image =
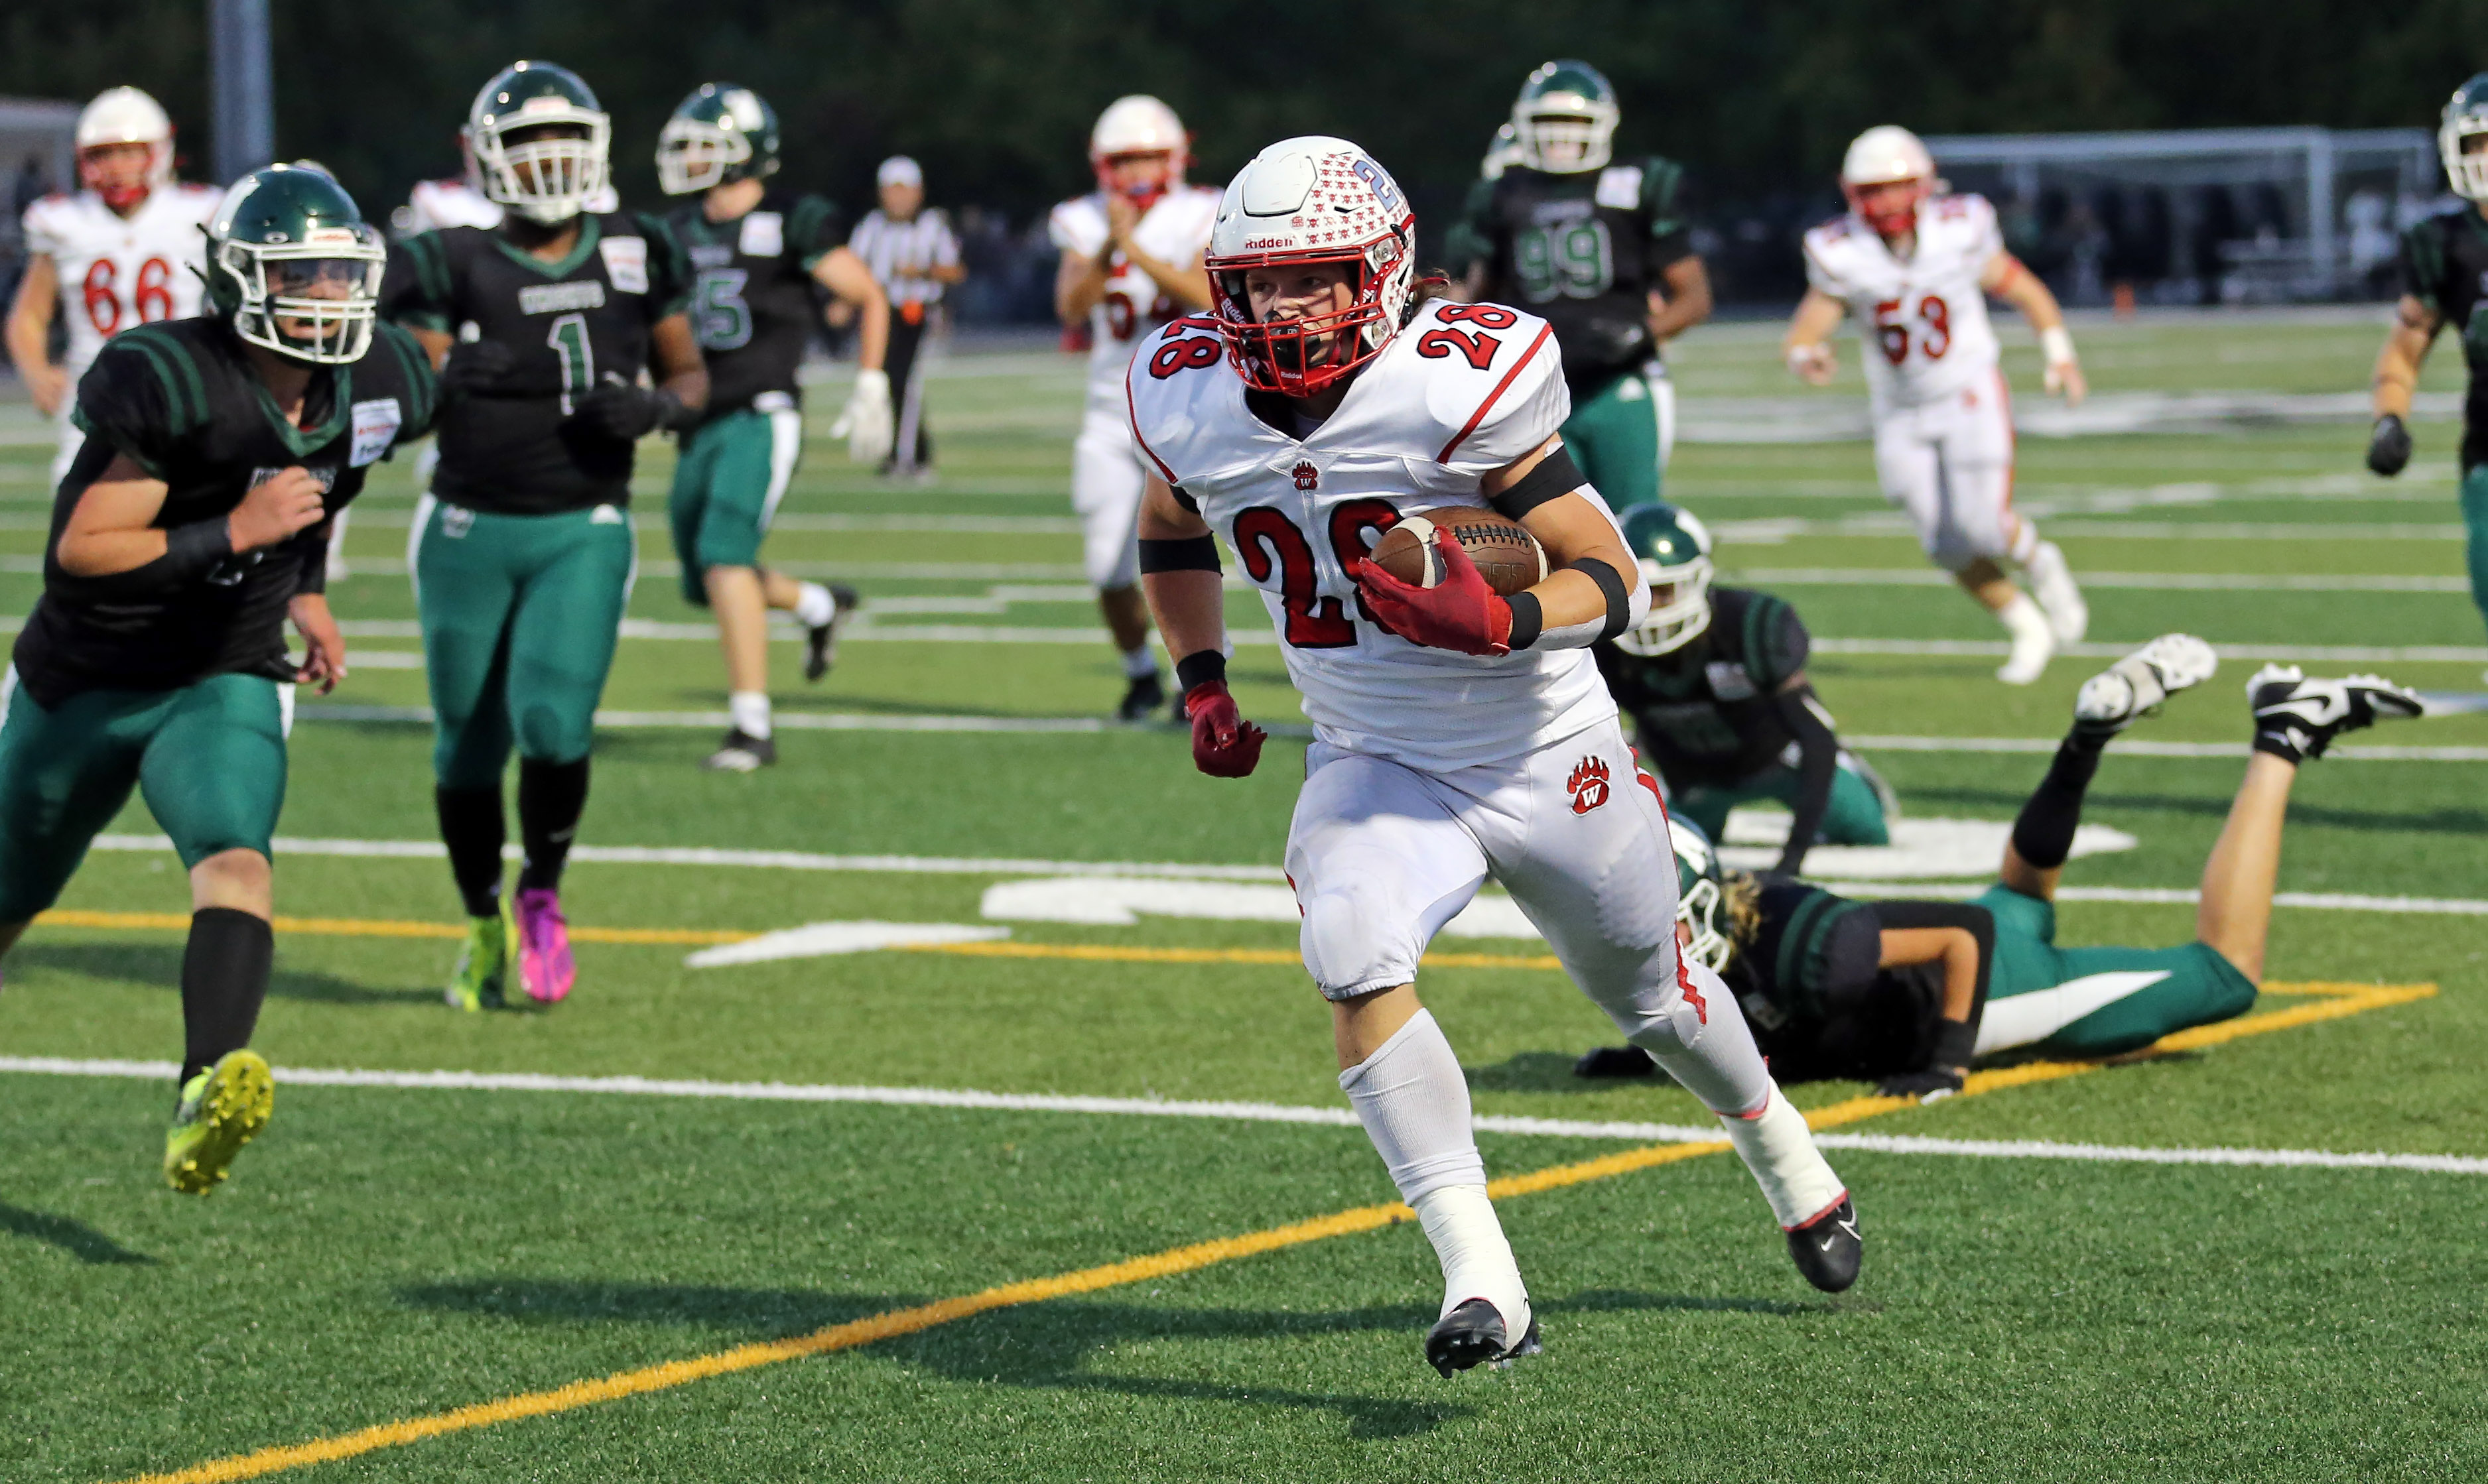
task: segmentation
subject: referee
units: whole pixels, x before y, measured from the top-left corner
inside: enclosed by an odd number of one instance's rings
[[[866,264],[892,307],[886,366],[898,402],[891,453],[881,472],[897,477],[914,477],[931,470],[931,445],[922,411],[922,366],[918,354],[930,320],[947,286],[965,278],[958,241],[943,212],[925,210],[921,168],[914,159],[900,154],[883,161],[877,173],[879,208],[862,218],[850,238],[850,249]]]

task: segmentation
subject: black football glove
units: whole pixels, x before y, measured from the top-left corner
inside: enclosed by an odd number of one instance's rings
[[[451,399],[489,394],[499,387],[516,369],[517,356],[508,346],[494,341],[472,341],[454,345],[438,376],[444,395]]]
[[[1879,1084],[1878,1095],[1888,1098],[1915,1097],[1922,1101],[1931,1101],[1962,1092],[1966,1078],[1964,1069],[1956,1067],[1934,1067],[1926,1070],[1888,1078]]]
[[[658,429],[686,427],[691,419],[688,409],[672,393],[661,388],[643,388],[608,372],[603,382],[574,401],[574,417],[578,421],[620,441],[632,442]]]
[[[2376,418],[2366,458],[2367,466],[2377,475],[2389,477],[2397,475],[2409,462],[2413,450],[2413,439],[2403,418],[2397,414],[2388,413]]]

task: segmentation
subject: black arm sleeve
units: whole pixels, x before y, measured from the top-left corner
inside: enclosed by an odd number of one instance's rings
[[[1943,1022],[1948,1025],[1965,1025],[1968,1039],[1973,1041],[1989,995],[1995,944],[1993,915],[1985,908],[1965,903],[1925,900],[1891,900],[1876,904],[1882,928],[1893,930],[1958,928],[1969,932],[1977,944],[1978,956],[1972,1007],[1966,1022]],[[1940,1035],[1936,1050],[1940,1053],[1961,1053],[1965,1065],[1967,1058],[1966,1047],[1948,1046]],[[1950,1040],[1965,1039],[1955,1031]]]
[[[299,565],[296,595],[325,594],[328,548],[335,518],[331,516],[294,538]]]
[[[1224,571],[1215,538],[1209,534],[1192,538],[1161,539],[1142,539],[1138,542],[1139,569],[1143,575],[1178,571],[1205,571],[1215,574]]]
[[[1795,739],[1799,748],[1797,796],[1792,806],[1794,816],[1788,840],[1776,870],[1782,874],[1797,875],[1826,813],[1837,768],[1838,742],[1814,704],[1810,684],[1775,694],[1771,701],[1784,726]]]
[[[1494,511],[1510,519],[1519,520],[1531,510],[1579,489],[1588,482],[1568,449],[1560,444],[1519,479],[1488,500]]]

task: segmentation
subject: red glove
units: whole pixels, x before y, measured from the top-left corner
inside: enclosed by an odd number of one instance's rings
[[[1251,774],[1257,767],[1266,733],[1243,719],[1224,681],[1209,681],[1192,687],[1184,696],[1185,713],[1191,723],[1194,760],[1200,772],[1215,777],[1242,778]]]
[[[1480,656],[1507,655],[1513,619],[1509,602],[1494,593],[1450,530],[1438,527],[1435,540],[1444,572],[1440,583],[1429,589],[1403,583],[1371,560],[1362,562],[1356,578],[1368,607],[1391,630],[1416,644]]]

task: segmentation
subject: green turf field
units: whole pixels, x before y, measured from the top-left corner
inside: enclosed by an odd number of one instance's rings
[[[661,514],[669,456],[652,441],[638,487],[643,561],[567,902],[582,937],[580,990],[554,1012],[459,1017],[439,1005],[457,906],[442,861],[384,848],[433,839],[427,732],[402,551],[413,495],[399,467],[356,509],[353,576],[330,593],[352,641],[350,685],[300,709],[276,891],[289,925],[257,1044],[280,1069],[276,1121],[210,1199],[171,1194],[155,1167],[170,1078],[102,1066],[176,1056],[181,918],[179,864],[135,837],[94,854],[62,905],[95,926],[39,925],[7,960],[0,1039],[0,1478],[640,1480],[2446,1478],[2488,1443],[2483,966],[2488,716],[2453,715],[2357,737],[2299,783],[2267,994],[2252,1018],[2167,1054],[2060,1078],[2009,1070],[1927,1108],[1866,1103],[1853,1083],[1795,1089],[1833,1128],[1869,1240],[1865,1277],[1834,1301],[1798,1279],[1758,1193],[1732,1159],[1633,1125],[1697,1125],[1700,1107],[1666,1086],[1579,1084],[1569,1062],[1609,1031],[1526,938],[1446,938],[1423,987],[1469,1070],[1496,1176],[1510,1231],[1544,1317],[1544,1356],[1444,1383],[1418,1354],[1440,1284],[1420,1233],[1372,1213],[1393,1191],[1338,1092],[1325,1016],[1269,906],[1302,742],[1280,735],[1251,781],[1201,779],[1173,729],[1096,727],[1121,685],[1083,587],[1063,481],[1081,388],[1069,363],[1018,355],[957,365],[931,392],[940,483],[879,486],[816,440],[771,545],[782,566],[854,581],[873,604],[827,684],[805,688],[779,645],[781,767],[748,778],[697,770],[723,727],[721,666],[673,578]],[[1996,686],[1994,627],[1926,569],[1877,495],[1863,444],[1681,445],[1670,490],[1723,532],[1723,561],[1795,601],[1819,637],[1818,688],[1919,821],[2007,822],[2041,770],[2079,682],[2120,648],[2185,627],[2225,647],[2222,674],[2110,752],[2085,817],[2132,838],[2069,869],[2064,941],[2171,943],[2242,765],[2244,676],[2272,656],[2478,692],[2488,641],[2464,585],[2449,424],[2429,421],[2403,480],[2367,478],[2358,425],[2022,442],[2018,497],[2091,583],[2093,643],[2023,691]],[[2097,390],[2356,391],[2379,329],[2322,319],[2079,326]],[[1007,931],[981,943],[694,966],[689,956],[799,925],[863,920]],[[0,407],[1,612],[31,603],[48,500],[30,420]],[[1766,326],[1700,330],[1677,358],[1687,397],[1795,398]],[[1297,719],[1258,600],[1234,594],[1239,699],[1265,721]],[[2364,1166],[2137,1162],[2134,1149],[2455,1156]],[[1240,1102],[1239,1116],[1160,1116],[1062,1099]],[[1061,919],[1115,894],[1145,906],[1128,924]],[[1149,910],[1168,882],[1233,910]],[[2106,1146],[1984,1158],[1969,1140]],[[327,1075],[479,1073],[483,1086]],[[1908,879],[1928,890],[1977,877],[1975,861]]]

